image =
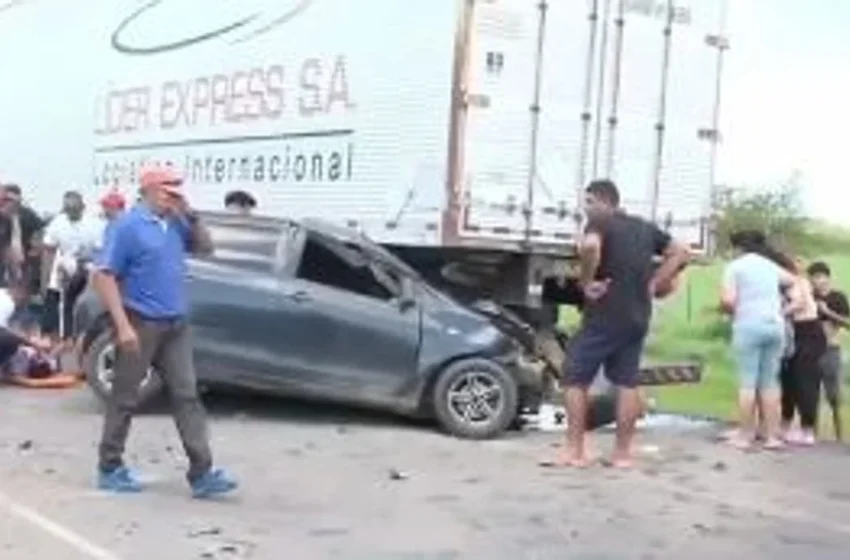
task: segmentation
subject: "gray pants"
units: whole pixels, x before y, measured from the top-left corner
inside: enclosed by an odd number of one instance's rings
[[[168,390],[177,429],[190,464],[188,474],[190,482],[206,472],[212,467],[212,457],[209,442],[206,414],[198,394],[192,352],[191,327],[184,321],[148,321],[131,314],[130,318],[139,338],[140,352],[116,351],[112,394],[107,406],[99,452],[99,468],[108,471],[123,465],[122,458],[133,415],[137,408],[139,387],[152,364]]]
[[[841,403],[842,367],[842,358],[840,346],[829,346],[826,351],[821,360],[821,365],[823,373],[823,384],[825,396],[828,402],[831,406],[835,406]]]

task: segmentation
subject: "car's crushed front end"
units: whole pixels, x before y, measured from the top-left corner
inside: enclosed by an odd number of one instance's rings
[[[469,305],[473,310],[487,320],[498,334],[493,336],[493,342],[488,354],[512,373],[517,382],[520,393],[520,413],[525,414],[536,414],[545,397],[553,391],[558,376],[560,361],[552,358],[552,352],[563,352],[561,344],[554,333],[550,336],[537,331],[518,316],[503,306],[488,300],[482,300]]]

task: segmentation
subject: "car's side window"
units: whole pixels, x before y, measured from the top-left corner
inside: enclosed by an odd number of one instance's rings
[[[398,295],[390,283],[375,273],[382,274],[379,266],[355,252],[349,253],[332,249],[324,244],[308,237],[306,241],[299,266],[295,275],[299,278],[381,300],[390,300]]]

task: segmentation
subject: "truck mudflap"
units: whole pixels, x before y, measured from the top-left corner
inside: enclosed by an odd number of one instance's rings
[[[689,362],[675,363],[655,364],[642,366],[639,373],[638,382],[640,386],[655,386],[689,384],[699,384],[702,380],[703,364],[701,360],[694,360]]]
[[[651,364],[643,365],[639,371],[638,382],[639,386],[657,386],[701,383],[704,366],[704,361],[697,357],[678,362]],[[554,331],[540,331],[535,334],[535,340],[537,352],[546,362],[548,366],[546,370],[554,377],[556,381],[560,381],[568,351],[568,345],[565,341],[565,337]]]

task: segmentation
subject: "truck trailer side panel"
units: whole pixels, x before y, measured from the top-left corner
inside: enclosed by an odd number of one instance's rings
[[[707,39],[723,34],[726,0],[594,0],[574,1],[495,0],[474,2],[472,37],[468,46],[469,68],[465,76],[467,93],[463,171],[460,175],[459,202],[465,210],[459,229],[462,236],[550,243],[571,239],[579,231],[582,190],[590,179],[609,177],[619,183],[626,209],[658,220],[679,237],[695,245],[703,245],[703,217],[707,215],[712,179],[712,126],[716,100],[718,50]]]
[[[20,182],[34,206],[56,210],[61,191],[75,187],[91,199],[114,184],[133,194],[138,167],[149,161],[168,161],[184,170],[192,203],[204,210],[221,210],[225,193],[239,187],[255,195],[261,214],[323,218],[363,229],[380,242],[401,246],[471,245],[514,249],[569,243],[579,230],[581,189],[590,178],[610,176],[620,184],[627,208],[657,219],[686,240],[700,245],[710,190],[712,113],[715,102],[717,52],[705,38],[722,34],[724,0],[560,0],[433,0],[427,3],[396,0],[246,0],[219,3],[206,0],[92,0],[85,11],[63,0],[19,0],[0,11],[0,180]]]

